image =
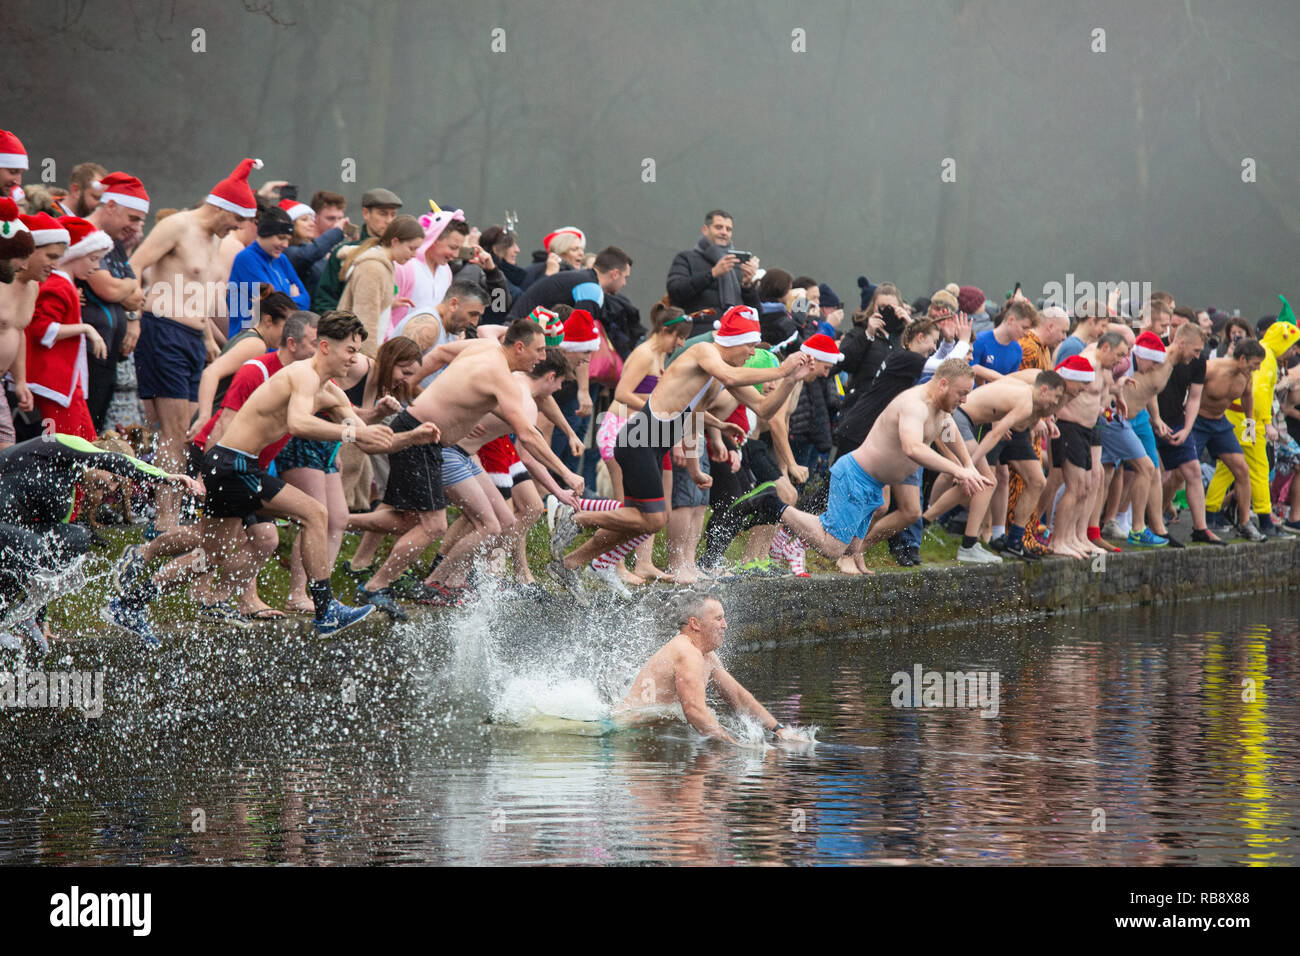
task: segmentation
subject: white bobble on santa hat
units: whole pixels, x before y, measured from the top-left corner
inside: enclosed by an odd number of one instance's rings
[[[811,356],[816,360],[832,364],[842,361],[844,357],[831,337],[821,332],[810,337],[800,347],[800,351]]]
[[[247,181],[249,174],[255,169],[261,169],[264,164],[260,159],[251,159],[245,158],[236,168],[229,177],[217,184],[206,198],[206,202],[224,210],[229,211],[246,218],[253,218],[257,213],[257,203],[253,192]]]
[[[11,132],[4,130],[0,130],[0,168],[25,170],[29,169],[29,160],[25,148],[17,136]]]
[[[759,343],[762,337],[757,313],[752,307],[737,305],[727,310],[719,321],[715,322],[714,343],[721,347],[727,347]]]
[[[65,216],[58,219],[58,224],[68,231],[69,239],[68,247],[58,261],[63,264],[78,258],[108,251],[113,245],[113,240],[104,232],[85,219],[73,216]]]
[[[1145,359],[1159,363],[1163,363],[1166,358],[1166,349],[1164,344],[1154,332],[1145,331],[1136,338],[1133,353],[1135,358]]]

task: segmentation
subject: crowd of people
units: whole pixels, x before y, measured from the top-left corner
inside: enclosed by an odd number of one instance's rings
[[[661,297],[643,312],[623,294],[634,261],[612,244],[592,253],[582,228],[556,227],[523,264],[517,221],[474,224],[463,210],[406,202],[387,187],[366,190],[355,226],[344,195],[320,189],[304,202],[288,181],[248,182],[262,162],[247,158],[189,209],[154,209],[141,179],[88,162],[73,168],[67,188],[22,183],[30,158],[16,134],[0,132],[0,427],[0,616],[19,604],[34,572],[56,568],[90,548],[105,493],[142,505],[150,516],[143,540],[115,561],[106,619],[156,644],[148,606],[160,592],[182,586],[201,617],[237,628],[302,612],[329,634],[379,611],[404,620],[406,602],[449,607],[466,601],[486,573],[544,601],[527,549],[529,530],[545,519],[549,533],[548,577],[582,601],[590,582],[623,595],[654,580],[686,585],[744,575],[806,575],[809,546],[847,575],[871,573],[864,554],[882,540],[899,566],[921,565],[923,545],[967,563],[1085,558],[1122,549],[1223,545],[1229,534],[1255,542],[1300,532],[1300,484],[1289,481],[1300,452],[1300,333],[1289,305],[1256,323],[1210,308],[1194,311],[1162,291],[1128,302],[1117,292],[1076,303],[1029,299],[1018,286],[997,300],[957,282],[908,303],[896,285],[859,278],[860,308],[846,307],[825,279],[774,266],[737,247],[732,214],[709,210],[696,241],[670,262]],[[282,526],[295,528],[287,604],[273,608],[258,595],[258,572],[281,544]],[[358,582],[351,605],[334,598],[331,581],[345,533],[360,536],[345,569]],[[49,636],[40,612],[0,627]],[[1192,529],[1184,542],[1168,528],[1186,510]]]

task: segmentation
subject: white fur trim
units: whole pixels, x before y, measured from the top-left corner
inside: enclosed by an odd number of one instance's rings
[[[835,364],[843,360],[844,356],[839,353],[831,353],[809,348],[806,344],[800,348],[800,351],[811,356],[816,360],[832,364]]]
[[[1166,351],[1162,349],[1161,350],[1149,349],[1141,346],[1137,346],[1132,350],[1135,357],[1162,363],[1166,360]]]
[[[149,209],[149,201],[138,197],[121,193],[111,192],[104,192],[101,197],[101,202],[106,203],[110,201],[115,201],[118,205],[138,211],[147,213]]]
[[[714,336],[715,344],[721,347],[729,347],[748,344],[757,344],[762,340],[761,333],[756,330],[735,335],[727,336],[722,335],[715,331]]]
[[[236,204],[215,194],[209,194],[204,201],[215,206],[222,209],[233,212],[246,218],[251,218],[255,216],[257,211],[256,204],[252,207],[243,207]]]
[[[29,162],[27,154],[21,154],[5,153],[0,155],[0,168],[29,170]]]
[[[303,203],[297,203],[286,210],[291,220],[295,221],[305,215],[315,213],[311,206]]]
[[[253,159],[253,169],[262,169],[264,165],[263,161],[259,159]]]
[[[110,250],[113,246],[113,240],[101,230],[95,230],[76,243],[70,245],[58,261],[62,263],[69,262],[75,259]]]
[[[66,243],[70,242],[70,234],[66,229],[62,228],[56,229],[40,229],[32,231],[32,235],[34,243],[37,247],[51,244]]]
[[[8,228],[8,233],[10,237],[23,232],[29,232],[28,227],[21,220],[17,218],[13,220],[4,220]]]
[[[584,341],[571,341],[567,339],[561,343],[561,349],[566,351],[587,352],[595,352],[600,346],[599,336],[590,340]]]
[[[1068,368],[1063,367],[1056,370],[1064,379],[1072,381],[1087,382],[1091,382],[1095,380],[1095,372],[1086,372],[1073,370]]]

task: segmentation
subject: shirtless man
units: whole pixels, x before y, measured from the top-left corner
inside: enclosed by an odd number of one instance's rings
[[[228,268],[224,270],[219,252],[221,239],[243,219],[255,217],[258,207],[246,180],[250,170],[261,167],[261,160],[244,159],[228,179],[218,184],[199,208],[176,213],[155,226],[132,255],[129,265],[147,286],[135,354],[140,394],[150,423],[159,428],[157,448],[159,466],[172,471],[183,471],[185,433],[195,412],[201,375],[206,363],[218,354],[218,340],[224,344]],[[158,495],[156,529],[166,531],[177,523],[179,500],[174,493]]]
[[[383,497],[389,511],[402,512],[404,527],[387,560],[365,584],[365,590],[374,594],[389,587],[447,527],[443,486],[443,451],[465,439],[485,415],[495,411],[509,426],[521,454],[526,453],[564,478],[565,484],[576,493],[582,491],[582,479],[563,466],[525,413],[519,386],[511,372],[529,371],[547,355],[542,329],[532,320],[522,319],[509,326],[501,340],[468,341],[427,388],[392,423],[398,434],[432,422],[440,431],[441,446],[424,446],[390,454],[390,477]],[[463,596],[429,579],[416,600],[437,606],[458,603]],[[426,356],[421,370],[427,374],[441,370],[448,356],[437,348]],[[364,523],[354,517],[349,525],[371,530],[388,530],[387,526]],[[391,520],[391,514],[380,514],[384,521]],[[501,521],[493,533],[500,533]]]
[[[351,609],[334,599],[331,591],[326,508],[322,503],[260,469],[257,456],[262,449],[288,433],[319,441],[354,441],[367,453],[390,452],[411,443],[436,441],[437,426],[422,426],[396,438],[385,425],[365,424],[361,416],[378,417],[388,413],[386,406],[359,413],[332,379],[342,376],[359,352],[366,332],[360,319],[350,312],[336,311],[319,318],[317,352],[311,360],[289,364],[254,391],[231,420],[221,440],[205,457],[201,474],[206,486],[204,547],[214,566],[226,572],[238,594],[258,565],[248,558],[242,519],[257,512],[298,522],[304,542],[301,551],[316,612],[315,623],[318,633],[331,634],[357,622],[377,609],[374,605]],[[110,607],[115,622],[142,635],[150,628],[140,593],[113,600]]]
[[[401,335],[413,340],[426,355],[437,346],[464,339],[466,331],[477,327],[487,305],[487,293],[477,283],[466,280],[454,280],[448,289],[445,298],[430,310],[417,310],[410,312],[394,330],[393,336]],[[427,387],[435,373],[427,375],[420,385]]]
[[[1191,434],[1197,448],[1222,462],[1232,474],[1238,510],[1237,532],[1248,541],[1259,542],[1267,540],[1253,519],[1248,465],[1232,424],[1223,413],[1230,408],[1241,413],[1249,420],[1253,414],[1252,376],[1262,363],[1265,356],[1264,346],[1254,339],[1242,338],[1234,344],[1229,356],[1207,361],[1205,381],[1198,415]]]
[[[974,371],[965,359],[950,358],[941,363],[929,381],[900,393],[886,407],[861,445],[851,453],[840,457],[832,468],[827,510],[819,517],[786,505],[772,489],[739,500],[732,507],[742,513],[755,513],[772,523],[778,522],[828,558],[837,559],[860,539],[864,546],[890,536],[915,521],[920,515],[908,504],[873,522],[873,515],[882,505],[884,487],[903,482],[920,466],[951,475],[967,496],[989,498],[995,485],[990,475],[975,468],[963,443],[953,442],[954,460],[929,447],[945,428],[957,433],[951,415],[967,398],[974,386]]]
[[[31,321],[40,282],[25,278],[25,270],[36,248],[31,232],[19,217],[17,205],[10,198],[0,198],[0,377],[7,372],[12,374],[19,409],[24,412],[33,410],[34,401],[26,382],[25,367],[26,345],[24,330]],[[0,391],[0,449],[14,444],[16,438],[7,399]],[[63,247],[51,244],[51,254],[47,257],[50,271],[60,255],[52,251]]]
[[[1055,413],[1058,433],[1052,444],[1053,467],[1061,469],[1065,490],[1056,508],[1050,544],[1051,553],[1078,558],[1108,551],[1100,542],[1100,528],[1089,527],[1094,498],[1101,486],[1101,447],[1098,421],[1103,407],[1115,396],[1123,415],[1127,410],[1114,382],[1111,369],[1128,354],[1128,344],[1119,332],[1106,332],[1076,356],[1070,356],[1056,368],[1067,380],[1083,378],[1085,387]]]
[[[1111,488],[1111,476],[1118,466],[1129,465],[1134,471],[1126,493],[1132,509],[1132,528],[1127,537],[1128,544],[1137,547],[1183,547],[1167,534],[1159,501],[1151,516],[1151,527],[1147,528],[1148,506],[1152,491],[1160,488],[1158,452],[1156,446],[1156,436],[1169,438],[1169,430],[1160,419],[1156,397],[1168,381],[1174,365],[1168,361],[1167,348],[1155,332],[1148,330],[1137,337],[1133,351],[1134,374],[1121,380],[1121,388],[1130,418],[1116,416],[1102,426],[1104,479],[1102,487]],[[1113,519],[1121,504],[1121,490],[1127,475],[1122,474],[1108,497],[1106,517]],[[1153,325],[1168,328],[1167,312],[1152,306]]]
[[[677,615],[678,633],[648,659],[637,675],[626,698],[614,708],[613,720],[624,725],[634,725],[662,718],[665,706],[679,705],[687,722],[702,735],[735,744],[736,740],[723,727],[707,705],[706,690],[710,681],[738,713],[750,716],[780,740],[806,740],[778,721],[724,668],[716,653],[725,638],[727,626],[724,609],[718,598],[691,594],[680,600]]]
[[[756,312],[747,306],[734,306],[725,313],[712,343],[700,342],[680,354],[668,367],[648,397],[645,406],[632,414],[617,436],[614,457],[623,472],[625,507],[609,511],[558,512],[552,539],[549,571],[572,593],[579,585],[577,569],[608,552],[619,560],[665,526],[668,518],[661,468],[663,456],[685,439],[692,448],[704,448],[699,432],[706,424],[743,441],[745,431],[734,424],[721,422],[702,410],[710,407],[723,387],[761,418],[770,418],[783,404],[796,383],[814,373],[814,359],[803,352],[794,353],[775,368],[745,368],[762,336]],[[686,457],[688,474],[700,488],[709,488],[713,479],[703,473],[696,454]],[[584,526],[598,529],[590,539],[572,552],[563,553]],[[752,386],[779,380],[780,384],[761,394]]]
[[[1024,480],[1027,492],[1020,497],[1005,534],[994,544],[995,549],[1025,560],[1038,560],[1038,556],[1023,548],[1024,527],[1047,481],[1033,446],[1033,433],[1045,418],[1055,413],[1067,398],[1066,381],[1053,371],[1016,371],[980,386],[952,415],[958,434],[976,468],[996,486],[995,466],[1006,464]],[[957,561],[967,563],[1001,563],[1001,558],[983,548],[978,537],[992,498],[992,491],[971,497],[956,484],[934,501],[924,515],[930,522],[962,503],[968,506],[968,517],[962,544],[957,553]],[[976,430],[987,425],[981,437]],[[1020,377],[1029,373],[1031,381]],[[948,444],[957,444],[955,436]]]
[[[445,557],[430,573],[429,581],[453,589],[464,587],[470,562],[475,552],[499,539],[513,547],[516,538],[527,531],[502,492],[485,471],[478,471],[458,485],[445,485],[448,495],[465,499],[471,494],[511,517],[509,522],[500,522],[500,530],[495,534],[475,525],[466,507],[441,542]],[[537,423],[540,403],[557,392],[572,375],[570,365],[563,351],[557,348],[548,348],[546,357],[531,370],[514,372],[525,417],[531,422]],[[469,456],[474,456],[488,442],[511,433],[511,427],[497,412],[491,412],[456,447]],[[573,505],[577,503],[571,492],[558,484],[545,466],[524,449],[518,455],[531,477],[559,500]],[[510,498],[523,501],[528,527],[544,512],[542,501],[531,481],[524,481],[510,489]],[[448,462],[444,453],[444,479]]]

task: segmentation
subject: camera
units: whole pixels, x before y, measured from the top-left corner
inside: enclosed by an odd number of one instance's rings
[[[747,261],[752,258],[754,254],[752,252],[732,250],[726,254],[736,257],[742,263]]]

